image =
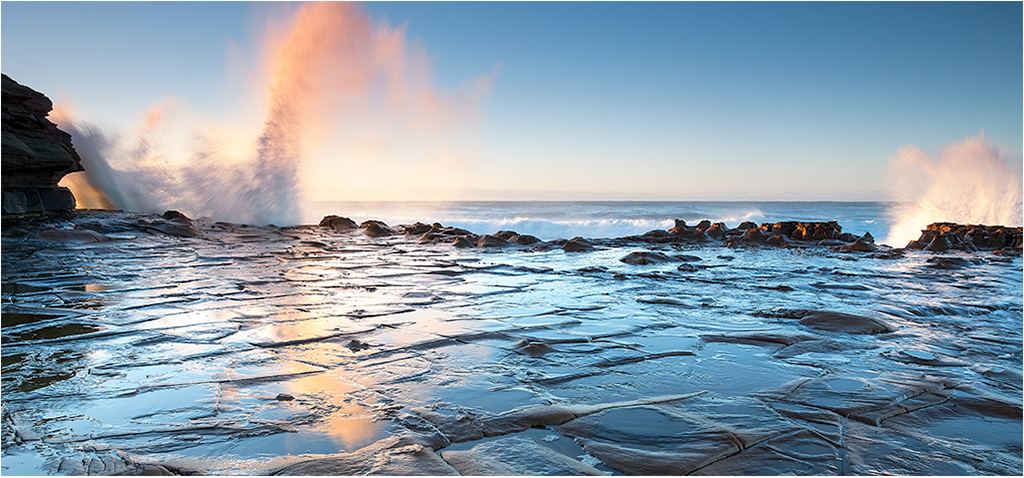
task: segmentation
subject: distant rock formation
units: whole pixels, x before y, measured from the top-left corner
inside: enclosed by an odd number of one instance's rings
[[[1024,227],[1008,227],[1000,225],[972,225],[943,222],[928,225],[917,240],[910,242],[905,248],[910,249],[920,249],[937,252],[953,249],[971,252],[981,249],[1004,250],[1020,250],[1024,245]]]
[[[74,209],[76,204],[74,196],[69,189],[58,186],[58,182],[68,173],[82,171],[81,159],[72,146],[70,135],[60,130],[46,118],[52,108],[52,102],[45,95],[18,83],[6,75],[2,75],[2,150],[2,214],[19,214],[50,211],[64,211]]]

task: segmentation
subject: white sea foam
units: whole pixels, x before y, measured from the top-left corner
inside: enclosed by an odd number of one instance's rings
[[[985,141],[984,135],[966,138],[943,149],[936,160],[915,147],[911,146],[902,149],[890,159],[891,193],[898,203],[891,212],[893,225],[885,242],[895,246],[902,246],[919,237],[921,229],[934,222],[1019,226],[1024,222],[1022,204],[1022,157],[1011,155]]]

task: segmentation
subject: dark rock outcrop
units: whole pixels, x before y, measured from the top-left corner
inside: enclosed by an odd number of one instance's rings
[[[577,237],[565,242],[562,246],[562,249],[566,252],[583,252],[592,251],[594,248],[590,242],[583,238]]]
[[[81,159],[72,146],[70,135],[60,130],[46,118],[52,108],[52,102],[43,94],[17,83],[6,75],[2,75],[2,141],[0,145],[2,162],[2,214],[16,214],[71,210],[75,208],[75,199],[70,190],[58,186],[58,182],[68,173],[82,171]]]
[[[940,252],[948,250],[957,250],[972,252],[982,249],[991,250],[1020,250],[1024,244],[1024,234],[1021,227],[1008,227],[1000,225],[974,225],[947,223],[934,223],[927,226],[919,238],[907,244],[906,249],[921,249],[934,252]]]
[[[355,222],[348,218],[334,215],[328,215],[321,220],[319,224],[320,227],[332,229],[339,232],[347,231],[356,229],[360,227]]]
[[[372,237],[383,237],[395,235],[397,233],[389,227],[383,222],[375,220],[368,220],[359,225],[365,235]]]

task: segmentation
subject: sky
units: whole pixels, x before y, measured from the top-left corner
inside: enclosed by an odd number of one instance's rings
[[[1022,3],[1018,2],[794,2],[566,2],[370,2],[354,9],[376,30],[349,50],[329,50],[324,55],[352,55],[331,74],[341,75],[355,67],[379,68],[349,93],[329,88],[304,100],[302,179],[307,196],[317,200],[413,199],[886,200],[890,158],[909,145],[931,152],[983,132],[985,139],[1013,156],[1021,156],[1024,128]],[[167,154],[187,156],[204,147],[195,135],[238,138],[221,144],[254,143],[276,103],[280,46],[295,40],[293,25],[302,4],[258,2],[1,2],[0,9],[0,67],[7,76],[46,94],[76,119],[123,139],[155,132],[145,126],[159,111]]]

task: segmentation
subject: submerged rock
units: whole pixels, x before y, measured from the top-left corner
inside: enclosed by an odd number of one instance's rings
[[[636,252],[633,252],[619,259],[623,263],[634,265],[645,265],[669,262],[679,262],[678,258],[655,252],[640,251]]]
[[[447,450],[441,452],[441,457],[462,475],[471,476],[497,475],[502,476],[517,476],[528,475],[551,476],[606,475],[599,470],[539,444],[531,437],[513,436],[482,443],[469,450]]]
[[[381,440],[373,444],[350,453],[341,453],[320,458],[303,461],[274,470],[269,474],[274,475],[314,475],[337,476],[368,475],[392,475],[411,476],[418,475],[441,476],[459,475],[458,471],[443,460],[429,447],[419,444],[407,437],[397,436]]]
[[[822,330],[854,334],[879,334],[893,332],[895,329],[882,321],[868,317],[852,314],[829,311],[816,311],[803,316],[798,323],[806,326]]]

